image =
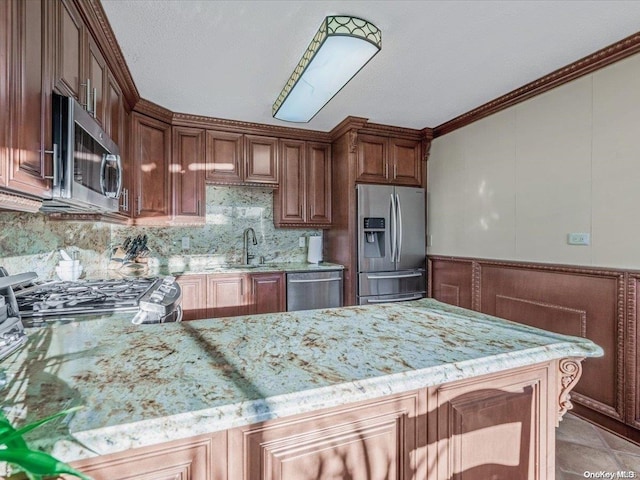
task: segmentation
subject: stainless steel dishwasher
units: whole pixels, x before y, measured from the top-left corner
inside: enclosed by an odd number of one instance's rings
[[[324,271],[293,273],[287,273],[287,311],[294,311],[324,308],[339,307],[343,306],[343,279],[342,270],[336,271]]]

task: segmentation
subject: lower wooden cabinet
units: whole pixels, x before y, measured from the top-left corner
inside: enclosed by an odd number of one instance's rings
[[[96,480],[227,480],[227,433],[223,431],[218,433],[200,436],[149,447],[130,450],[119,453],[81,461],[73,463],[74,467]],[[69,479],[76,477],[64,476]]]
[[[286,290],[285,277],[283,273],[260,273],[252,274],[241,273],[237,274],[217,274],[183,275],[176,278],[182,289],[183,320],[227,317],[265,313],[281,312],[286,310]]]
[[[551,361],[396,394],[280,418],[186,439],[75,462],[73,466],[99,480],[327,480],[331,479],[442,480],[552,480],[555,476],[555,426],[568,407],[568,394],[580,374],[580,358]]]

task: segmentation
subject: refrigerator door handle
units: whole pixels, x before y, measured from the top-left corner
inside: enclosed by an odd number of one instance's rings
[[[390,232],[391,242],[391,261],[395,262],[397,243],[396,244],[397,228],[397,222],[396,211],[395,198],[393,192],[390,196],[390,218],[391,228]]]
[[[367,274],[367,279],[373,280],[388,279],[394,279],[411,278],[422,277],[424,273],[418,272],[417,273],[403,274],[398,275],[378,274]]]
[[[397,249],[397,262],[400,262],[401,254],[402,250],[403,234],[402,211],[400,199],[398,194],[396,194],[397,219],[396,223],[397,223],[398,232]]]
[[[415,300],[423,298],[423,296],[419,294],[411,297],[407,297],[391,299],[371,299],[367,301],[370,303],[384,303],[401,302]]]

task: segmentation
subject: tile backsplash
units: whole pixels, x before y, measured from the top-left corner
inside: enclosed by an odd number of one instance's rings
[[[198,226],[134,227],[95,222],[58,221],[49,219],[46,215],[9,212],[0,213],[0,264],[11,273],[34,271],[43,279],[55,278],[55,266],[60,258],[59,249],[64,248],[70,252],[75,251],[84,267],[86,276],[100,276],[107,268],[112,247],[123,242],[126,237],[147,234],[151,257],[159,264],[188,263],[192,257],[212,256],[219,263],[241,262],[243,244],[242,235],[245,228],[252,227],[255,231],[258,245],[250,245],[250,253],[255,256],[256,262],[262,255],[267,263],[305,262],[307,249],[299,246],[298,237],[320,234],[320,230],[288,229],[276,229],[273,224],[273,194],[269,188],[206,186],[206,223]],[[189,245],[189,249],[182,249],[185,237]]]

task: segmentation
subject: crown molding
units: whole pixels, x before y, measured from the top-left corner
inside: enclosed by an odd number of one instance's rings
[[[630,56],[640,52],[640,31],[596,52],[525,85],[442,124],[433,129],[434,138],[444,135],[493,114],[503,110],[583,76],[605,67]]]
[[[135,105],[133,111],[146,115],[155,119],[166,123],[170,125],[172,124],[173,112],[159,105],[145,99],[140,98]]]
[[[75,4],[88,27],[92,35],[96,40],[101,52],[123,93],[123,96],[131,111],[140,99],[140,95],[138,91],[121,49],[109,22],[100,0],[75,0]]]

